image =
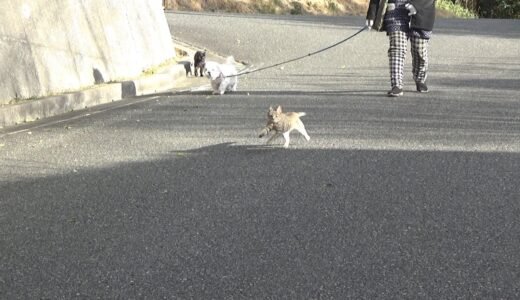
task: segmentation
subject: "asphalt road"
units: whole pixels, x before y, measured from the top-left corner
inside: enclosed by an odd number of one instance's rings
[[[174,92],[126,100],[0,132],[0,298],[5,299],[350,299],[519,299],[520,288],[520,22],[501,20],[438,20],[430,48],[431,68],[428,94],[415,94],[408,60],[404,97],[387,98],[388,80],[385,34],[367,31],[342,46],[294,64],[241,77],[237,93],[213,97],[208,91]],[[274,17],[183,13],[167,15],[174,36],[188,43],[260,67],[317,50],[355,32],[364,23],[361,17]],[[257,137],[269,106],[281,104],[286,110],[307,112],[303,120],[312,139],[308,142],[294,133],[289,150],[282,149],[280,140],[271,147]]]

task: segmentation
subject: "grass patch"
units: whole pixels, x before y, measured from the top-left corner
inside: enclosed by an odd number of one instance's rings
[[[478,15],[464,7],[460,4],[456,4],[449,0],[437,0],[436,5],[436,9],[439,10],[448,12],[455,17],[462,18],[478,18]]]
[[[177,64],[178,63],[177,59],[173,58],[172,58],[165,61],[158,65],[150,67],[150,68],[143,70],[142,75],[146,76],[150,76],[155,74],[157,73],[166,67]]]

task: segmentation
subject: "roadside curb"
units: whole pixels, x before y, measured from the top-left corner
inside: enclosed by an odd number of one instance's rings
[[[114,83],[77,92],[48,97],[23,103],[5,106],[0,108],[0,128],[30,122],[49,117],[109,102],[122,99],[122,83]]]
[[[104,84],[80,91],[53,96],[11,105],[7,105],[0,107],[0,128],[4,128],[45,118],[110,102],[119,101],[131,97],[152,94],[169,90],[175,88],[180,80],[186,79],[186,61],[167,67],[164,67],[155,74],[143,76],[132,80],[114,83]],[[179,48],[190,56],[193,51],[175,43],[175,48]],[[181,60],[190,58],[179,57]]]

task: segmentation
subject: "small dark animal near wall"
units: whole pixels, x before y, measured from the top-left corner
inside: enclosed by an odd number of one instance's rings
[[[180,61],[179,63],[183,65],[185,69],[187,78],[189,75],[193,76],[193,64],[189,61]]]
[[[197,51],[194,56],[194,60],[195,76],[196,78],[198,76],[203,77],[203,71],[205,66],[206,54],[206,50],[202,51]]]

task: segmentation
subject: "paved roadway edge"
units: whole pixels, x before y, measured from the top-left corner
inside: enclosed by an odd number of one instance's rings
[[[168,91],[177,87],[179,83],[187,78],[186,69],[185,65],[186,61],[181,61],[176,64],[159,68],[157,72],[151,75],[144,75],[131,80],[120,82],[103,84],[79,91],[52,96],[31,100],[16,104],[6,105],[0,107],[0,129],[7,129],[16,125],[25,124],[34,121],[74,111],[80,110],[102,104],[117,101],[136,96],[150,95],[156,93]],[[174,45],[177,50],[184,51],[187,55],[183,57],[178,57],[179,60],[186,59],[193,57],[195,50],[186,44],[175,41]]]

